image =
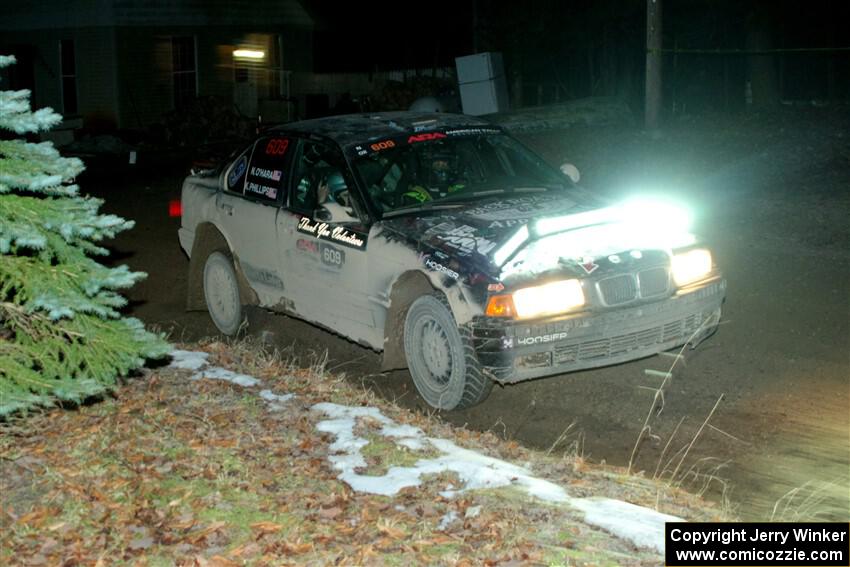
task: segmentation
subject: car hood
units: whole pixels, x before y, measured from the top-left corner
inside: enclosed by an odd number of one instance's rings
[[[535,219],[582,212],[600,207],[601,202],[579,190],[574,194],[561,191],[550,191],[545,193],[521,194],[482,199],[458,208],[417,212],[380,221],[385,229],[397,238],[416,244],[421,251],[427,253],[435,252],[458,261],[465,272],[474,269],[493,275],[498,274],[499,268],[493,260],[493,253],[509,239],[522,226]]]
[[[670,220],[650,218],[640,214],[624,217],[620,208],[610,207],[582,191],[570,192],[546,192],[485,199],[456,209],[424,211],[382,221],[388,235],[416,247],[421,254],[435,256],[434,261],[460,274],[482,273],[511,285],[517,285],[545,274],[563,273],[572,277],[584,277],[631,269],[637,264],[665,262],[670,249],[694,244],[695,236]]]

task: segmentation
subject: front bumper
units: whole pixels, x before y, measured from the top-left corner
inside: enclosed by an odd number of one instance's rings
[[[615,364],[646,357],[688,343],[695,345],[714,331],[720,319],[721,305],[725,296],[726,281],[715,279],[695,288],[689,288],[663,300],[597,313],[590,312],[556,317],[530,323],[479,317],[471,323],[473,342],[480,362],[495,380],[502,383],[513,383],[538,377]]]

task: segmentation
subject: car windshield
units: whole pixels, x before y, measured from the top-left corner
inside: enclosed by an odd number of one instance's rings
[[[437,209],[459,206],[461,202],[477,200],[500,194],[561,189],[570,183],[566,177],[508,135],[497,133],[457,136],[435,133],[428,136],[426,141],[403,142],[403,140],[372,145],[382,149],[355,159],[355,166],[366,186],[369,197],[377,208],[387,216],[426,209]]]

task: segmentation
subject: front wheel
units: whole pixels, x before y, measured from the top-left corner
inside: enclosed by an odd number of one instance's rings
[[[240,299],[239,286],[234,267],[230,258],[222,252],[217,251],[210,254],[205,263],[203,277],[203,285],[205,301],[210,315],[216,327],[224,334],[229,336],[236,334],[243,321],[243,311]]]
[[[467,331],[458,327],[446,299],[439,293],[423,296],[414,301],[407,313],[404,329],[404,349],[410,372],[417,390],[426,402],[434,408],[446,410],[460,409],[473,406],[486,399],[492,388],[493,382],[484,375]]]

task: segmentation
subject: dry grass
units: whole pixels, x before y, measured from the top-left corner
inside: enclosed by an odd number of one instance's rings
[[[549,505],[512,490],[475,491],[450,500],[438,494],[457,480],[440,474],[392,498],[357,493],[338,480],[327,459],[330,438],[314,428],[319,416],[309,408],[319,402],[377,406],[392,420],[421,428],[430,436],[447,437],[466,447],[530,466],[540,475],[560,483],[574,496],[598,495],[628,500],[692,519],[715,520],[720,512],[679,490],[608,467],[591,466],[581,458],[576,445],[555,456],[556,445],[568,446],[569,428],[548,454],[533,452],[491,434],[455,429],[432,416],[409,413],[326,371],[327,359],[318,352],[309,368],[296,368],[286,354],[267,350],[251,340],[229,344],[214,342],[191,346],[211,353],[211,363],[258,377],[276,392],[297,394],[281,411],[270,411],[256,393],[222,381],[189,381],[187,372],[165,368],[149,369],[141,377],[129,379],[117,396],[73,410],[52,410],[0,425],[0,489],[2,493],[0,563],[133,565],[428,564],[444,565],[555,564],[657,564],[659,558],[585,524],[573,510]],[[426,455],[401,451],[372,434],[373,446],[363,452],[369,464],[367,474],[379,474],[389,466],[409,464]],[[369,435],[369,423],[358,424]]]

